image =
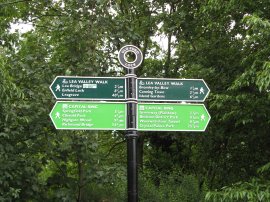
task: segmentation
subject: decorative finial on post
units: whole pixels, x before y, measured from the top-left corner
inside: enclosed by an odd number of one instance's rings
[[[130,69],[134,69],[141,65],[141,64],[143,60],[143,55],[140,49],[137,47],[133,45],[127,45],[123,47],[122,47],[119,52],[118,57],[120,64],[124,67]],[[133,61],[128,61],[127,58],[127,54],[131,52],[132,54],[133,52],[135,56],[135,60]]]

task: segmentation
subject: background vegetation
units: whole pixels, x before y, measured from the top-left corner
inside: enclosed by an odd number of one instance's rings
[[[270,3],[266,0],[237,0],[182,0],[178,1],[148,0],[0,0],[0,201],[126,201],[126,147],[124,133],[116,131],[65,131],[55,130],[48,115],[55,101],[48,87],[57,75],[104,76],[123,76],[124,72],[117,59],[117,51],[126,44],[132,44],[138,46],[144,54],[144,61],[137,71],[139,77],[182,78],[203,78],[212,90],[205,103],[212,117],[206,132],[202,133],[184,132],[140,132],[139,149],[140,201],[188,201],[270,201],[269,165],[270,147],[270,96],[269,92],[270,78]],[[11,27],[20,22],[31,24],[34,28],[24,34],[19,31],[11,32]],[[161,37],[164,49],[156,40]]]

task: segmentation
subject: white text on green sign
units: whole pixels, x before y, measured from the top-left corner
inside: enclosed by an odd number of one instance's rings
[[[71,100],[125,100],[126,96],[126,85],[125,78],[117,77],[77,77],[57,76],[51,85],[50,88],[56,99]]]
[[[50,114],[50,116],[54,124],[56,129],[91,130],[126,130],[126,103],[107,103],[74,101],[75,102],[58,101],[53,108]]]
[[[137,78],[137,93],[139,101],[178,101],[199,102],[203,102],[208,95],[210,91],[204,80],[200,79],[166,79],[144,78]]]
[[[146,104],[138,103],[137,110],[137,129],[141,131],[205,131],[206,128],[210,120],[210,116],[208,112],[203,104],[150,104]]]

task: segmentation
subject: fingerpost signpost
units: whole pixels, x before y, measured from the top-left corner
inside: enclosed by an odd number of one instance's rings
[[[140,49],[132,45],[126,45],[120,49],[118,56],[120,64],[126,69],[126,73],[125,77],[93,77],[71,76],[57,76],[50,86],[50,90],[56,99],[62,101],[57,101],[50,113],[50,117],[56,129],[69,130],[125,130],[127,143],[127,174],[128,202],[138,202],[138,184],[137,151],[138,131],[193,131],[201,132],[205,131],[211,117],[203,104],[197,103],[204,102],[210,91],[206,83],[201,79],[176,79],[144,78],[136,78],[135,69],[140,66],[143,60],[143,55]],[[134,57],[133,61],[128,61],[128,54],[132,53]],[[195,103],[197,104],[190,104],[185,102]]]
[[[204,80],[200,79],[166,79],[144,78],[137,78],[137,93],[139,101],[176,101],[199,102],[203,102],[208,95],[210,91]]]
[[[51,119],[56,129],[82,130],[126,130],[126,103],[111,103],[105,102],[107,103],[78,101],[72,102],[62,101],[58,101],[55,105],[50,114]]]
[[[57,76],[51,85],[50,89],[56,99],[67,100],[125,100],[126,96],[126,79],[119,77],[115,78],[111,77],[83,77],[61,76]]]
[[[137,130],[144,131],[205,131],[207,125],[210,119],[210,116],[207,111],[203,104],[179,104],[157,103],[139,103],[137,110]]]

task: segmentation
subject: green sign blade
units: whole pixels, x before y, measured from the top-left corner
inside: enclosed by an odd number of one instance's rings
[[[56,129],[81,130],[126,130],[126,103],[115,103],[117,102],[111,103],[107,102],[105,103],[97,102],[69,101],[71,102],[65,101],[58,101],[53,108],[50,114],[50,117]]]
[[[206,128],[211,118],[208,112],[203,104],[165,104],[139,103],[137,107],[137,130],[144,131],[205,131]]]
[[[51,90],[56,99],[69,100],[125,100],[126,96],[126,79],[121,77],[81,77],[57,76],[50,86],[50,90]]]
[[[204,80],[200,79],[165,79],[143,78],[137,78],[137,97],[139,101],[176,101],[199,102],[203,102],[209,94],[210,90]]]

